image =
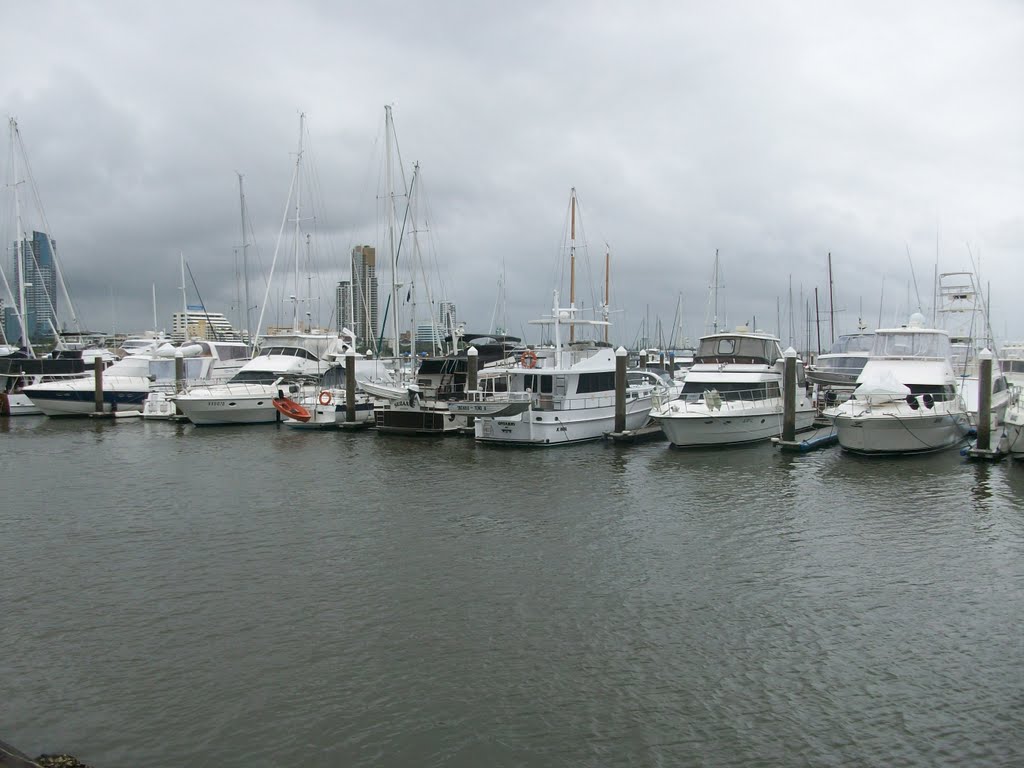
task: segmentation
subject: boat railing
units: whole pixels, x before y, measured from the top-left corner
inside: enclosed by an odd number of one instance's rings
[[[226,387],[226,391],[209,393],[209,397],[232,397],[251,394],[258,395],[265,394],[268,387],[272,386],[276,390],[280,389],[287,393],[294,387],[300,388],[320,386],[318,381],[312,379],[283,381],[279,379],[275,382],[242,382],[232,381],[230,377],[220,378],[186,380],[180,390],[182,394],[191,394],[195,392],[217,387]],[[153,389],[165,388],[172,392],[176,391],[176,382],[170,381],[153,385]]]
[[[679,396],[678,400],[686,411],[691,407],[698,407],[702,410],[706,409],[715,410],[743,409],[756,404],[776,403],[782,405],[782,394],[777,388],[770,392],[762,385],[745,389],[731,389],[723,391],[711,387],[700,392],[688,392]]]
[[[474,403],[520,403],[530,401],[534,396],[532,393],[523,391],[499,391],[495,392],[484,390],[467,390],[465,393],[465,402]]]

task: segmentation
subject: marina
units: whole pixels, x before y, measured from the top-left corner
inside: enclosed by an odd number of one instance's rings
[[[460,437],[437,440],[342,431],[297,432],[278,424],[208,428],[179,422],[26,418],[0,419],[7,449],[27,459],[8,478],[2,525],[0,602],[18,618],[0,627],[5,653],[4,739],[30,754],[65,750],[94,767],[121,765],[339,765],[794,764],[939,764],[1012,765],[1024,760],[1019,696],[1024,682],[1018,624],[1024,608],[1024,465],[967,463],[956,451],[888,460],[855,457],[834,449],[789,455],[764,443],[726,450],[675,450],[664,441],[623,445],[603,441],[556,450],[511,450]],[[43,493],[70,463],[75,466],[73,493]]]
[[[1024,767],[1024,221],[1020,207],[1024,6],[997,0],[868,8],[858,4],[440,4],[66,3],[11,4],[0,93],[7,125],[0,200],[0,435],[4,500],[0,505],[0,768],[337,768]]]

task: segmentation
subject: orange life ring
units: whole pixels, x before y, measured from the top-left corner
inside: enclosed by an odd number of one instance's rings
[[[521,356],[521,363],[523,367],[532,369],[536,366],[538,358],[536,352],[530,349],[526,349]]]
[[[330,405],[333,400],[333,395],[331,391],[327,390],[324,390],[320,392],[318,400],[321,405],[325,406]]]

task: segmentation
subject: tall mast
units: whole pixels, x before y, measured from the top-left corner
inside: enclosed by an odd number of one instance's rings
[[[15,147],[18,130],[16,120],[11,117],[9,121],[11,137],[11,157],[14,193],[16,229],[16,248],[15,253],[18,290],[18,305],[17,309],[23,340],[23,344],[30,357],[35,357],[31,344],[26,317],[26,282],[24,273],[25,267],[24,238],[22,226],[18,188],[20,183],[17,172],[17,154]]]
[[[300,113],[299,139],[296,163],[296,188],[294,234],[293,242],[294,256],[294,282],[295,296],[293,296],[293,331],[297,333],[300,331],[298,315],[299,289],[300,281],[299,258],[300,218],[301,202],[301,163],[303,151],[304,125],[304,113]]]
[[[386,175],[388,216],[388,236],[390,263],[392,276],[391,294],[392,326],[392,354],[399,359],[399,336],[397,276],[397,252],[395,240],[395,205],[392,172],[392,141],[393,125],[391,109],[390,105],[385,105],[386,114],[385,133],[386,142],[385,171]]]
[[[155,282],[152,285],[152,293],[153,315],[153,330],[156,331],[158,324],[157,314],[156,295]]]
[[[833,345],[835,341],[834,324],[834,316],[835,312],[834,307],[834,296],[832,270],[831,253],[828,251],[828,267],[829,289],[829,296],[830,304],[829,308],[830,312],[830,326],[831,342]]]
[[[251,326],[250,319],[250,309],[249,284],[247,270],[247,252],[248,244],[246,236],[246,222],[247,214],[242,173],[237,173],[239,181],[240,207],[241,212],[242,248],[243,287],[244,295],[244,311],[241,316],[244,320],[244,326],[242,330],[243,337],[247,339],[247,343],[252,344],[252,339],[249,330]]]
[[[719,258],[719,252],[716,248],[716,252],[713,271],[713,291],[714,309],[713,332],[717,334],[718,328],[718,302]]]
[[[575,222],[576,200],[576,192],[574,186],[571,190],[571,221],[570,244],[570,309],[575,310]],[[570,327],[570,344],[575,340],[575,326],[573,323]]]
[[[187,328],[188,312],[187,295],[187,291],[185,275],[185,262],[183,252],[179,250],[181,277],[182,307],[185,317],[186,328]],[[154,314],[154,331],[156,324],[156,318]]]
[[[609,294],[610,286],[610,249],[606,242],[605,277],[604,317],[605,322],[608,323],[608,318],[610,303],[610,298]],[[604,327],[604,342],[608,343],[609,331],[607,323]]]

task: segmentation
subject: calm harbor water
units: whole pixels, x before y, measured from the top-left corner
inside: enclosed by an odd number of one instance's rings
[[[546,450],[513,450],[477,445],[465,438],[409,439],[363,433],[299,433],[281,427],[203,428],[168,423],[64,421],[41,418],[1,420],[5,492],[0,511],[0,681],[0,737],[27,752],[68,751],[99,768],[183,766],[522,766],[1024,765],[1024,464],[972,465],[955,452],[893,461],[858,459],[834,449],[792,457],[765,445],[729,451],[683,452],[658,443],[630,447],[596,444]]]

